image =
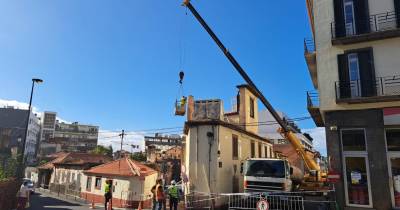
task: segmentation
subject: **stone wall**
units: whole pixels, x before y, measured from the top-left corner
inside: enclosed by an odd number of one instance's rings
[[[18,191],[19,187],[18,188],[19,185],[16,180],[12,179],[7,179],[9,180],[4,180],[0,181],[0,209],[3,210],[10,210],[15,208],[16,206],[16,195]]]

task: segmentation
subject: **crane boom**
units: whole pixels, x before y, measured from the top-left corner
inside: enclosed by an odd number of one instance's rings
[[[245,71],[228,50],[223,44],[212,30],[201,16],[196,10],[191,3],[190,0],[184,0],[183,5],[187,7],[203,27],[208,33],[228,59],[250,87],[251,89],[261,101],[263,104],[272,115],[273,117],[281,127],[280,131],[282,135],[286,137],[294,147],[299,154],[305,162],[308,169],[316,171],[320,171],[320,167],[313,158],[308,157],[304,148],[300,141],[295,134],[289,129],[287,125],[274,108],[265,97],[262,93],[257,87]]]

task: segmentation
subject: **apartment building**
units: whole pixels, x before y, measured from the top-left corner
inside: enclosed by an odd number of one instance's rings
[[[273,152],[271,142],[258,134],[258,111],[257,98],[247,85],[238,86],[239,91],[237,107],[234,112],[225,113],[223,107],[223,102],[220,100],[198,100],[194,101],[192,96],[189,97],[188,102],[187,122],[185,124],[184,132],[186,136],[184,144],[183,162],[184,168],[184,177],[188,177],[188,192],[221,193],[243,192],[243,177],[240,171],[241,163],[248,158],[271,157]],[[218,206],[222,200],[218,200],[214,205]]]
[[[98,126],[88,125],[79,124],[78,122],[70,123],[61,122],[57,120],[57,116],[55,112],[44,112],[43,116],[40,149],[40,156],[43,157],[50,154],[57,152],[63,151],[70,152],[85,152],[93,149],[96,147],[98,138]]]
[[[28,110],[16,109],[13,107],[7,107],[5,108],[0,108],[0,147],[2,155],[6,155],[12,153],[11,151],[15,151],[19,153],[22,149],[25,135],[28,112]],[[36,162],[37,145],[39,140],[40,130],[40,126],[39,119],[36,114],[31,112],[29,119],[28,130],[25,145],[25,151],[24,153],[26,164],[30,165]]]
[[[326,128],[327,147],[330,165],[330,169],[343,174],[340,182],[335,184],[336,193],[339,204],[346,209],[371,208],[381,210],[400,208],[400,85],[400,0],[306,0],[313,37],[305,41],[305,56],[312,82],[317,91],[307,94],[308,109],[317,126]]]

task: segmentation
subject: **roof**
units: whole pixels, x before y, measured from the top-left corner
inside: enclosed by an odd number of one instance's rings
[[[95,154],[83,153],[61,153],[58,157],[53,160],[38,167],[40,169],[51,169],[56,165],[75,165],[94,164],[100,164],[108,162],[112,159],[111,158],[104,155]]]
[[[84,171],[85,174],[103,175],[116,176],[120,176],[131,177],[138,176],[142,177],[157,173],[155,170],[145,165],[138,162],[134,161],[129,158],[122,158],[111,162],[100,165]]]

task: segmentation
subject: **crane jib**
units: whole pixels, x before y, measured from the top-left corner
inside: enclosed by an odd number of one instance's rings
[[[185,0],[183,4],[185,6],[188,8],[200,23],[209,34],[219,47],[238,72],[243,78],[245,80],[252,90],[261,101],[281,127],[285,133],[286,131],[287,133],[288,129],[286,124],[281,118],[273,107],[259,90],[244,70],[219,39],[204,20],[192,5],[189,0]]]

